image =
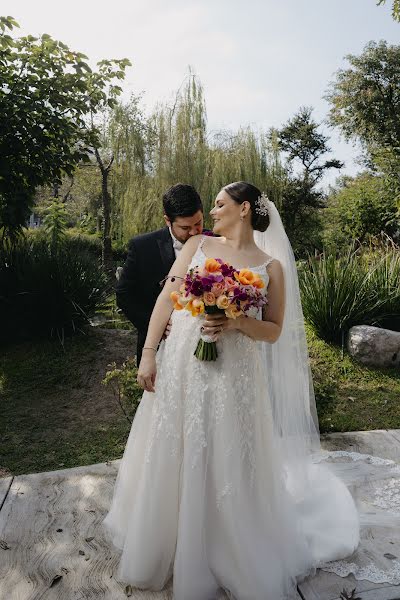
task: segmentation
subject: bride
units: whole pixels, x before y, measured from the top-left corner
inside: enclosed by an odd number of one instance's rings
[[[224,590],[233,600],[282,600],[296,597],[296,581],[313,572],[321,563],[349,556],[359,544],[359,523],[355,505],[344,483],[318,462],[319,440],[295,261],[277,209],[256,187],[243,181],[225,186],[218,195],[211,213],[217,237],[194,236],[186,242],[173,266],[152,314],[137,379],[144,391],[119,468],[112,504],[104,524],[114,544],[122,551],[118,575],[121,580],[141,589],[162,590],[172,575],[174,600],[213,600]],[[173,312],[171,334],[158,347],[172,310],[170,293],[178,290],[189,268],[203,265],[208,257],[219,258],[238,269],[248,268],[264,279],[267,305],[235,320],[213,314],[200,319],[183,310]],[[200,333],[217,341],[218,357],[214,363],[198,360],[194,355]]]

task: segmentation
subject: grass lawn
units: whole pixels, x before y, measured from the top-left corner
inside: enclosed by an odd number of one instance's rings
[[[311,366],[313,374],[315,392],[321,432],[340,431],[355,431],[375,429],[395,429],[400,428],[400,370],[394,368],[378,369],[362,366],[345,353],[343,357],[340,349],[317,338],[309,329],[307,333]]]
[[[89,335],[66,339],[64,351],[58,341],[20,344],[0,351],[0,475],[39,472],[106,461],[121,456],[130,430],[130,424],[117,402],[112,390],[101,383],[111,361],[122,363],[127,356],[132,355],[133,339],[131,334],[117,331],[92,330]]]
[[[132,354],[133,342],[132,332],[92,329],[88,335],[67,339],[64,351],[57,341],[20,344],[0,350],[0,475],[38,472],[102,462],[121,457],[130,428],[130,422],[123,413],[112,390],[101,383],[110,363],[115,361],[119,365]],[[308,338],[321,431],[344,431],[395,428],[400,428],[400,371],[393,369],[372,369],[360,366],[346,355],[342,358],[340,349],[326,344],[309,331]],[[142,390],[131,384],[130,389],[133,400],[140,398]],[[128,417],[133,418],[133,406],[127,403]]]

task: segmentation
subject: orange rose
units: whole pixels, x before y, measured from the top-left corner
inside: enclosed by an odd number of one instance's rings
[[[248,269],[241,269],[239,272],[234,274],[236,279],[242,284],[245,285],[252,285],[257,278],[256,274],[250,270]]]
[[[216,273],[220,271],[221,270],[221,266],[219,262],[213,258],[207,258],[205,262],[205,268],[208,272],[209,273]]]
[[[217,307],[221,309],[226,309],[230,304],[230,302],[227,296],[226,295],[222,295],[217,298],[216,303]]]
[[[216,302],[216,298],[214,294],[211,292],[206,292],[204,295],[204,304],[207,306],[214,306]]]
[[[180,294],[176,291],[172,291],[170,295],[171,300],[174,302],[174,309],[177,310],[182,310],[183,308],[183,307],[179,302],[180,298]]]
[[[261,289],[265,287],[265,283],[262,278],[258,277],[253,283],[253,286],[257,288],[257,289]]]

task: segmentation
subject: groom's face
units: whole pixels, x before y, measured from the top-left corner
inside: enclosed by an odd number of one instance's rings
[[[202,233],[203,227],[203,212],[200,210],[191,216],[180,217],[176,217],[172,223],[165,214],[164,217],[166,224],[171,228],[172,232],[176,239],[183,243],[184,243],[191,237],[198,234]]]

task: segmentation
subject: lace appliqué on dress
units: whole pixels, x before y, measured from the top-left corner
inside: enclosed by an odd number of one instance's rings
[[[400,585],[400,466],[392,460],[354,452],[333,451],[323,453],[322,457],[341,477],[353,491],[359,509],[361,525],[361,542],[356,552],[346,560],[333,561],[319,566],[324,570],[345,577],[352,573],[357,580],[364,579],[377,584],[388,583],[395,585]]]

